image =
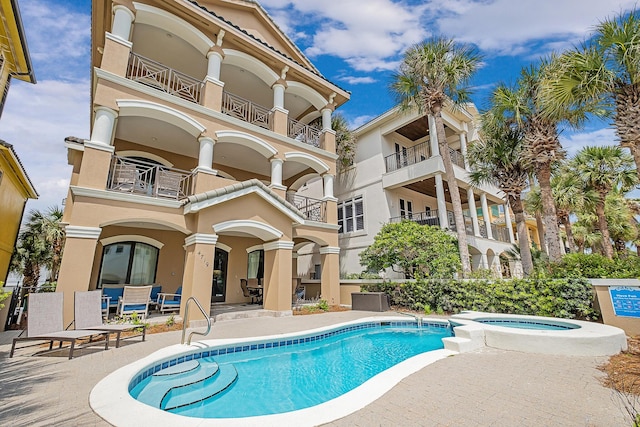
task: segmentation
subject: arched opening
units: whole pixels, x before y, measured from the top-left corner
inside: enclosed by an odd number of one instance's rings
[[[102,288],[104,285],[121,284],[142,285],[155,283],[159,250],[158,248],[146,243],[133,241],[128,241],[109,244],[103,247],[99,277],[98,282],[98,288]]]

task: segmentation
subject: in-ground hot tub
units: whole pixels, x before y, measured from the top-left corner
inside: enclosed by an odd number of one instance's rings
[[[627,349],[626,335],[622,329],[598,323],[581,321],[570,319],[561,319],[546,317],[475,312],[463,312],[453,316],[450,321],[457,336],[465,336],[472,340],[484,340],[485,346],[502,349],[535,353],[581,356],[604,356],[616,354]]]

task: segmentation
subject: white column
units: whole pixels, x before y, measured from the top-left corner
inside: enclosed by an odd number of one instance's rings
[[[274,108],[277,108],[284,109],[284,103],[285,87],[282,83],[277,83],[272,86],[274,99],[273,100]]]
[[[471,215],[473,232],[475,236],[481,236],[479,226],[477,215],[477,208],[475,202],[474,191],[469,187],[467,190],[469,210]]]
[[[221,65],[223,58],[219,52],[215,51],[209,51],[207,54],[208,64],[207,73],[207,77],[212,79],[216,81],[220,81],[220,75]]]
[[[441,228],[449,228],[448,219],[446,208],[446,202],[443,181],[441,174],[435,174],[436,193],[437,203],[438,216]]]
[[[493,239],[493,235],[492,234],[490,218],[487,201],[486,194],[481,192],[480,196],[481,206],[483,217],[485,224],[488,239]]]
[[[488,259],[486,253],[482,253],[481,256],[481,266],[483,269],[487,269],[489,268]]]
[[[278,158],[271,158],[271,188],[284,189],[286,188],[282,184],[282,170],[283,160]]]
[[[133,12],[126,7],[121,5],[118,5],[113,8],[114,12],[114,17],[112,25],[111,34],[125,41],[129,41],[131,32],[132,24],[135,18]]]
[[[198,164],[198,169],[212,170],[213,158],[214,147],[215,141],[210,137],[200,137],[198,140],[200,144]]]
[[[467,163],[466,157],[467,153],[467,145],[466,132],[464,131],[459,134],[460,144],[460,149],[463,156],[465,167],[466,169]]]
[[[100,106],[96,108],[93,127],[90,140],[94,143],[110,146],[112,142],[113,138],[115,121],[117,117],[117,112],[110,108]]]
[[[513,244],[515,243],[515,239],[513,231],[511,217],[510,213],[509,204],[505,202],[504,206],[505,220],[505,225],[506,225],[509,236],[510,243]]]
[[[325,174],[321,177],[323,178],[324,190],[324,199],[334,199],[334,176],[330,174]]]
[[[437,132],[435,119],[432,115],[428,115],[429,133],[430,139],[431,157],[440,155],[439,149],[438,142]]]
[[[324,131],[328,130],[332,130],[332,110],[328,108],[326,108],[321,110],[322,116],[322,130]]]

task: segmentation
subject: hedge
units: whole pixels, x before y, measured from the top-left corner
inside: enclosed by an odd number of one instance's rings
[[[492,280],[447,280],[425,279],[400,283],[388,282],[362,285],[362,291],[384,292],[391,296],[392,305],[412,310],[429,312],[432,310],[454,314],[466,310],[500,313],[531,315],[595,320],[600,316],[593,308],[594,293],[589,281],[582,278],[554,279],[543,278]]]

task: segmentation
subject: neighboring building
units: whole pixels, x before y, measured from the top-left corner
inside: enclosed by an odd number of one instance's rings
[[[11,258],[17,238],[25,208],[28,199],[37,199],[38,195],[17,155],[14,150],[12,145],[0,140],[0,224],[3,224],[0,228],[0,281],[6,282]]]
[[[246,0],[147,0],[142,2],[94,0],[92,11],[92,127],[90,140],[67,138],[68,159],[73,168],[65,211],[66,243],[57,288],[65,294],[65,319],[72,319],[73,292],[117,284],[162,284],[164,293],[183,287],[181,314],[187,297],[195,296],[205,308],[213,301],[244,302],[240,278],[263,278],[265,309],[281,311],[291,310],[292,278],[297,275],[296,250],[316,244],[321,261],[321,296],[331,304],[339,303],[339,255],[336,199],[332,195],[336,169],[335,134],[331,129],[331,111],[348,100],[350,94],[326,80],[256,2]],[[312,200],[296,193],[306,182],[322,176],[323,192],[321,200]],[[321,128],[308,125],[314,121],[323,123]]]
[[[27,200],[37,198],[38,196],[12,145],[0,140],[0,225],[0,281],[6,282],[11,256],[13,252]],[[16,0],[0,0],[0,116],[2,113],[12,77],[31,83],[36,83],[35,77],[29,54],[21,18]]]
[[[359,253],[370,245],[383,224],[407,219],[452,230],[456,228],[443,164],[439,152],[435,128],[435,120],[430,116],[413,113],[402,113],[395,108],[370,121],[354,131],[357,137],[357,146],[354,166],[338,177],[336,195],[338,199],[338,222],[340,226],[341,274],[358,273],[364,270],[359,261]],[[472,269],[491,269],[503,275],[521,274],[521,266],[500,256],[510,249],[515,241],[512,228],[505,226],[505,211],[507,221],[511,222],[509,211],[499,190],[491,186],[471,188],[465,159],[467,143],[476,139],[477,131],[475,124],[478,114],[473,104],[467,104],[465,108],[445,110],[442,114],[445,125],[445,130],[463,205]]]

